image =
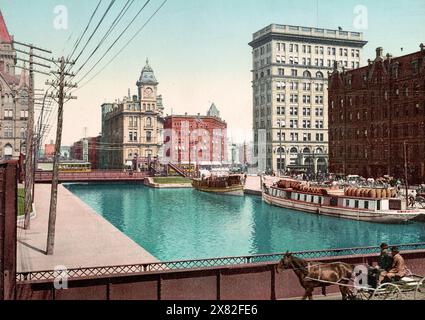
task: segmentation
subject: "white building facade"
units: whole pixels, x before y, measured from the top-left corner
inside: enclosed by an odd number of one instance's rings
[[[273,24],[253,34],[253,41],[249,44],[253,50],[253,109],[254,155],[258,160],[258,171],[271,170],[275,171],[300,170],[313,173],[326,172],[328,163],[328,72],[332,71],[335,63],[346,69],[360,68],[363,47],[367,42],[363,40],[363,33]]]

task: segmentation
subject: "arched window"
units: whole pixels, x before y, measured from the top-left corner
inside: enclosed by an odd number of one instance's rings
[[[310,150],[307,146],[305,149],[304,147],[303,153],[306,154],[310,154]]]
[[[316,74],[316,77],[319,78],[323,78],[324,77],[322,72],[318,71]]]
[[[284,147],[278,147],[276,150],[276,154],[280,155],[280,154],[284,155],[285,154],[285,150]]]
[[[310,78],[311,78],[311,73],[310,72],[306,70],[305,72],[304,70],[303,77]]]
[[[12,145],[8,143],[8,144],[5,145],[4,150],[4,155],[6,159],[10,159],[13,155],[13,149]]]
[[[152,125],[152,120],[149,116],[146,120],[146,125],[149,127],[153,126]]]
[[[292,147],[290,150],[290,153],[295,154],[299,153],[298,152],[297,148],[296,147]]]
[[[316,153],[319,154],[323,154],[324,153],[322,147],[321,149],[320,147],[316,149]]]

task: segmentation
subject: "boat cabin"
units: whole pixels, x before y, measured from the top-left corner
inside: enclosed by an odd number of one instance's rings
[[[315,205],[333,207],[337,207],[355,210],[379,211],[384,210],[404,210],[405,208],[404,202],[400,199],[396,198],[380,198],[358,197],[349,196],[342,194],[336,194],[328,193],[322,189],[316,190],[322,193],[322,194],[308,192],[289,189],[284,189],[276,187],[272,187],[266,190],[266,193],[273,197]]]

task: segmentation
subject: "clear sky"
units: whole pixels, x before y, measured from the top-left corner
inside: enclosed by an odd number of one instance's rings
[[[135,84],[148,56],[160,83],[159,91],[163,96],[167,114],[205,113],[212,102],[216,104],[237,140],[244,140],[252,128],[251,49],[248,45],[253,33],[272,23],[297,25],[336,29],[339,25],[345,30],[361,31],[369,42],[365,49],[364,59],[375,57],[375,47],[381,46],[395,56],[402,54],[400,48],[404,47],[404,53],[418,51],[420,42],[425,42],[425,0],[343,0],[170,0],[125,51],[95,79],[76,93],[79,99],[66,104],[63,144],[70,144],[84,136],[84,126],[89,137],[100,133],[100,104],[126,96],[129,87],[134,95],[137,89]],[[86,24],[98,0],[0,0],[0,6],[11,34],[19,41],[32,43],[52,50],[55,56],[67,55]],[[99,66],[97,70],[113,56],[159,5],[163,0],[152,0],[135,24]],[[82,59],[81,62],[98,42],[126,1],[117,0]],[[54,29],[55,8],[59,5],[65,5],[68,11],[68,30]],[[355,24],[355,8],[362,4],[368,11],[368,26],[366,30],[357,30]],[[111,40],[101,47],[95,57],[99,57],[124,27],[120,27],[111,35]],[[145,0],[136,0],[125,20],[128,22]],[[102,0],[101,13],[106,9],[110,0]],[[38,87],[43,88],[44,78],[38,77]],[[88,63],[87,71],[97,58]],[[99,13],[94,21],[101,19]]]

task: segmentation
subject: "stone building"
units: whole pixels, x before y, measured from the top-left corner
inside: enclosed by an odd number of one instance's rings
[[[254,156],[258,158],[258,169],[262,171],[266,170],[283,171],[288,169],[315,172],[327,170],[328,156],[328,126],[327,73],[332,70],[333,64],[337,63],[346,69],[359,67],[361,62],[362,49],[367,42],[363,40],[363,33],[335,30],[273,24],[253,34],[251,43],[253,58],[253,119],[254,141]]]
[[[164,109],[162,101],[162,96],[158,94],[158,83],[153,70],[147,61],[145,66],[137,83],[138,95],[131,96],[130,89],[128,95],[121,101],[117,101],[113,103],[106,103],[102,105],[102,135],[100,139],[98,149],[100,153],[98,166],[102,169],[119,169],[133,167],[141,167],[151,160],[156,159],[161,156],[163,141],[163,113]]]
[[[28,111],[28,106],[29,78],[27,72],[23,71],[17,76],[16,69],[17,57],[13,42],[13,38],[9,33],[2,14],[0,10],[0,96],[1,100],[0,111],[0,159],[4,160],[13,159],[19,159],[21,153],[25,153],[25,146],[27,129]]]
[[[380,177],[387,174],[402,179],[405,175],[405,146],[406,144],[409,183],[425,183],[425,52],[424,45],[420,44],[420,51],[400,57],[393,57],[389,54],[383,57],[383,48],[377,48],[375,60],[369,60],[367,67],[348,71],[335,68],[329,79],[329,126],[330,148],[330,170],[335,173],[352,174],[361,175],[365,177]]]

